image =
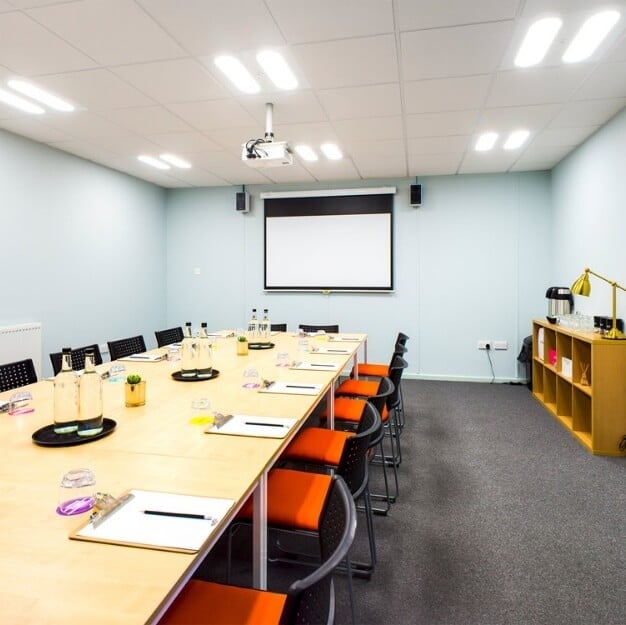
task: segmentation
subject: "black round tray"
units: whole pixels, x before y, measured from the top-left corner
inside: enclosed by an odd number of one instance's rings
[[[251,350],[260,350],[271,349],[276,346],[275,345],[274,343],[270,343],[252,342],[248,344],[248,348]]]
[[[112,433],[116,426],[116,421],[108,418],[103,418],[103,428],[101,432],[97,434],[89,436],[79,436],[76,432],[72,432],[65,434],[58,434],[54,432],[54,423],[41,428],[32,434],[32,438],[33,442],[40,446],[59,447],[72,446],[87,443],[104,437]]]
[[[182,376],[181,371],[177,371],[172,373],[171,375],[174,380],[185,382],[196,382],[207,381],[216,378],[220,374],[219,370],[213,368],[210,376],[201,377],[193,376]]]

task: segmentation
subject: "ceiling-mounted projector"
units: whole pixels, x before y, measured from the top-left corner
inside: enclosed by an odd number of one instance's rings
[[[270,103],[266,103],[266,130],[264,139],[251,139],[242,145],[242,160],[249,166],[255,168],[263,168],[287,166],[293,164],[293,158],[286,141],[273,141],[272,122],[273,105]]]
[[[257,168],[277,167],[289,165],[293,164],[293,157],[286,142],[278,142],[258,140],[252,140],[243,145],[242,158],[250,167]]]

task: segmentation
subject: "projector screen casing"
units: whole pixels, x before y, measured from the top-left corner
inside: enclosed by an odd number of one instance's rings
[[[384,194],[265,198],[264,203],[265,223],[264,290],[318,291],[393,291],[393,194]]]

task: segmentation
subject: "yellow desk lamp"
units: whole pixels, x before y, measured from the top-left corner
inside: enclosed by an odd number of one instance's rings
[[[571,288],[572,293],[576,295],[589,296],[591,292],[591,287],[589,278],[589,274],[597,277],[611,285],[612,289],[612,328],[605,334],[601,336],[606,339],[626,339],[626,335],[618,330],[616,320],[616,292],[617,288],[626,291],[626,289],[614,281],[612,281],[601,275],[592,271],[586,267],[583,273],[573,284]]]

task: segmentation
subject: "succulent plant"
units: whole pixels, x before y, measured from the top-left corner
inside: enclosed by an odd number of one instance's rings
[[[137,384],[142,381],[141,380],[141,376],[137,374],[131,374],[127,376],[127,383],[133,385]]]

